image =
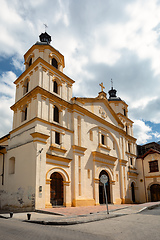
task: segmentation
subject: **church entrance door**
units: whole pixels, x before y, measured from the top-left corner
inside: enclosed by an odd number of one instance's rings
[[[152,202],[159,201],[160,201],[160,185],[158,184],[153,184],[153,186],[152,184],[150,188],[151,196],[151,200]]]
[[[52,174],[50,178],[51,179],[50,188],[50,202],[52,205],[53,206],[59,205],[63,205],[63,179],[61,175],[57,172],[56,172]]]
[[[135,187],[133,182],[132,181],[131,186],[132,200],[134,204],[135,202]]]
[[[108,177],[108,181],[106,185],[107,199],[109,204],[110,202],[111,204],[110,189],[110,181],[108,173],[106,171],[102,170],[99,175],[99,180],[100,178],[103,174],[107,176]],[[103,183],[99,182],[99,203],[101,204],[105,204],[106,202],[105,198],[104,185]]]

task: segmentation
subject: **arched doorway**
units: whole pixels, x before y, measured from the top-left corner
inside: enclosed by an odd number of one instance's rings
[[[54,172],[50,177],[51,180],[50,185],[50,202],[52,205],[53,206],[59,205],[63,205],[63,180],[62,176],[58,172]]]
[[[152,186],[151,184],[150,190],[151,196],[151,200],[152,202],[159,201],[160,201],[160,185],[158,184],[153,184]]]
[[[135,202],[135,185],[133,181],[131,184],[131,188],[132,200],[134,204]]]
[[[99,175],[99,179],[103,174],[106,175],[108,178],[108,183],[106,185],[106,190],[108,203],[111,203],[110,188],[110,181],[108,173],[104,170],[102,170]],[[106,202],[105,198],[104,185],[103,183],[99,182],[99,203],[101,204],[105,204]]]

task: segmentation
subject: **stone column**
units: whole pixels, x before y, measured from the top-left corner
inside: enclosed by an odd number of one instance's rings
[[[64,191],[64,201],[63,205],[67,207],[71,207],[71,199],[70,186],[70,182],[66,181],[63,181]]]
[[[45,193],[45,207],[47,208],[51,208],[52,206],[52,204],[50,202],[50,184],[51,180],[49,179],[46,180]]]

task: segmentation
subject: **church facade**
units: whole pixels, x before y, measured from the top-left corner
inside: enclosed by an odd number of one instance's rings
[[[128,105],[116,95],[116,91],[112,86],[107,99],[107,94],[105,93],[103,83],[100,84],[101,90],[96,98],[72,97],[72,86],[75,82],[62,72],[65,66],[64,57],[60,52],[50,45],[51,38],[46,32],[40,35],[40,41],[35,44],[28,50],[24,56],[25,71],[15,80],[16,92],[15,103],[11,108],[13,111],[13,127],[10,133],[0,139],[0,209],[14,208],[37,209],[58,205],[69,206],[82,206],[97,205],[105,203],[103,183],[102,185],[99,179],[104,174],[109,178],[106,186],[108,202],[113,204],[130,203],[138,201],[136,198],[138,190],[136,163],[136,140],[133,136],[133,123],[128,117]]]

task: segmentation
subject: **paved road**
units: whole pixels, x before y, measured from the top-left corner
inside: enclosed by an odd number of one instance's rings
[[[70,229],[76,231],[81,231],[81,232],[96,234],[100,236],[98,239],[101,239],[102,236],[106,236],[106,239],[115,240],[125,240],[123,239],[130,240],[160,240],[160,207],[150,210],[143,211],[142,213],[123,216],[111,219],[107,219],[102,221],[95,222],[70,226],[66,226],[65,228]]]
[[[109,240],[111,239],[104,236],[100,237],[94,234],[75,230],[69,229],[59,226],[59,227],[48,225],[42,225],[30,223],[22,222],[17,220],[11,219],[0,219],[0,240],[64,240],[62,239],[69,240],[93,240],[98,239],[105,240]]]
[[[30,239],[39,240],[48,240],[52,239],[62,240],[60,239],[70,240],[74,239],[79,240],[83,239],[92,240],[118,240],[126,239],[129,240],[160,240],[160,207],[151,210],[147,210],[139,214],[132,214],[111,219],[107,219],[102,221],[66,226],[59,226],[41,225],[23,222],[15,219],[0,219],[0,240],[26,240]]]

